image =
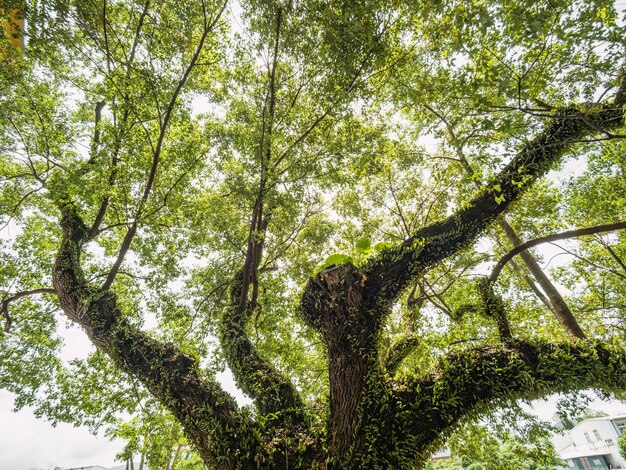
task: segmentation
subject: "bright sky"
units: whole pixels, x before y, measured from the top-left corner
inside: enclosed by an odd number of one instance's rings
[[[0,389],[0,470],[52,470],[56,467],[66,468],[99,465],[105,467],[112,467],[121,463],[115,461],[115,455],[122,450],[124,442],[119,440],[112,442],[102,435],[94,436],[85,428],[76,428],[66,424],[60,424],[55,428],[45,421],[35,418],[31,409],[26,408],[16,413],[12,412],[14,395]],[[250,400],[245,397],[237,390],[232,375],[228,372],[218,374],[218,379],[226,389],[235,396],[241,405],[249,404]],[[86,339],[78,337],[83,333],[71,331],[67,339],[76,339],[78,344],[89,350]],[[79,348],[75,344],[71,349],[76,352]]]
[[[66,424],[59,424],[55,429],[48,423],[35,418],[30,409],[24,409],[17,413],[12,413],[13,403],[13,396],[8,392],[0,390],[0,470],[52,469],[56,466],[71,467],[94,465],[100,465],[110,467],[114,465],[114,455],[123,448],[123,443],[117,442],[109,442],[106,438],[93,436],[85,428],[75,428]]]

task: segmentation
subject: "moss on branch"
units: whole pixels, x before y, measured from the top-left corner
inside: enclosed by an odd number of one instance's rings
[[[249,304],[244,305],[244,309],[239,308],[243,270],[236,275],[231,288],[231,308],[223,314],[219,328],[219,338],[223,353],[239,387],[254,400],[261,414],[265,416],[272,416],[271,421],[277,426],[284,426],[306,423],[306,415],[304,411],[304,405],[299,394],[291,382],[266,359],[259,354],[256,348],[249,339],[245,329],[251,313],[253,306]]]
[[[415,336],[410,334],[402,338],[392,345],[384,361],[384,368],[390,375],[394,374],[404,359],[410,355],[415,350],[419,344],[419,339]]]
[[[401,244],[389,249],[370,259],[364,270],[367,277],[368,304],[388,303],[394,300],[406,287],[411,280],[438,262],[452,255],[475,239],[496,217],[502,213],[536,181],[548,172],[555,163],[560,160],[570,147],[590,135],[611,130],[623,125],[624,115],[622,95],[618,94],[616,100],[591,110],[580,110],[574,107],[563,108],[554,114],[541,133],[527,143],[511,162],[471,201],[450,217],[421,229]]]
[[[71,204],[67,203],[61,207],[62,216],[61,223],[63,234],[53,273],[53,284],[63,311],[71,320],[81,325],[94,345],[104,352],[124,371],[138,378],[148,390],[166,406],[182,424],[189,439],[195,446],[205,462],[213,462],[217,468],[243,468],[251,465],[260,445],[251,420],[239,412],[234,399],[222,390],[215,379],[200,376],[193,359],[187,356],[173,345],[160,342],[144,333],[125,319],[112,292],[91,286],[85,281],[80,263],[81,247],[87,236],[86,227]]]
[[[609,392],[626,389],[626,352],[622,347],[591,342],[583,342],[555,344],[540,342],[511,342],[501,346],[483,347],[447,356],[432,373],[393,384],[395,427],[402,432],[396,432],[396,453],[400,452],[406,460],[396,468],[415,468],[410,465],[423,464],[456,428],[461,420],[481,415],[515,399],[535,399],[554,393],[594,388]]]

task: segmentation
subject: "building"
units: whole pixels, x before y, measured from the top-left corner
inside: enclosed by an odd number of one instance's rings
[[[566,462],[569,470],[616,470],[621,469],[626,470],[626,461],[620,455],[618,450],[617,441],[626,426],[626,414],[622,415],[592,418],[579,422],[576,426],[562,435],[554,436],[553,441],[556,451],[560,458]]]
[[[431,458],[432,462],[436,462],[450,460],[451,458],[451,450],[447,447],[445,447],[437,451]]]

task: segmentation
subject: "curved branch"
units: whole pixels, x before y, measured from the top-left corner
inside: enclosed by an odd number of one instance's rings
[[[544,130],[528,143],[516,156],[485,188],[482,192],[465,206],[448,218],[423,228],[402,243],[379,254],[364,266],[364,272],[368,277],[368,304],[375,307],[387,305],[403,291],[411,280],[434,264],[455,253],[464,246],[475,240],[477,236],[532,184],[548,172],[554,163],[558,161],[573,143],[600,130],[604,131],[618,128],[623,125],[624,115],[623,105],[626,100],[626,81],[624,81],[614,101],[600,105],[595,110],[587,111],[571,107],[563,109],[554,114]]]
[[[248,337],[246,327],[251,314],[257,306],[257,294],[258,286],[256,275],[260,261],[267,224],[267,219],[256,224],[256,218],[253,214],[248,249],[244,266],[237,274],[231,288],[231,307],[223,314],[219,328],[219,339],[222,346],[224,355],[239,387],[254,400],[263,415],[276,414],[275,419],[282,425],[305,424],[304,404],[298,392],[291,382],[265,358],[261,356]],[[252,280],[253,290],[250,300],[246,290]],[[255,239],[255,234],[260,235],[260,239]],[[260,204],[254,212],[260,211]]]
[[[88,238],[88,228],[80,218],[71,204],[67,203],[61,207],[62,239],[53,270],[53,283],[61,307],[68,318],[82,327],[94,345],[109,356],[120,369],[140,380],[146,388],[170,410],[183,426],[188,437],[194,444],[205,462],[214,462],[216,468],[238,468],[247,457],[251,466],[258,444],[257,439],[251,428],[253,424],[251,420],[240,413],[234,399],[222,389],[217,381],[198,370],[194,359],[186,355],[174,345],[161,342],[149,336],[125,318],[113,292],[92,286],[85,280],[80,263],[82,246]]]
[[[444,359],[437,368],[428,375],[395,383],[393,389],[396,420],[396,429],[403,429],[405,434],[398,437],[395,446],[403,451],[409,458],[424,462],[443,442],[463,418],[485,413],[506,402],[518,399],[537,399],[552,393],[561,393],[592,388],[609,392],[626,389],[626,351],[618,347],[587,342],[553,344],[543,343],[516,342],[497,347],[486,346],[451,355]],[[411,440],[411,436],[420,436],[419,441]]]
[[[262,114],[259,148],[260,156],[260,173],[258,193],[251,216],[245,260],[243,267],[236,275],[231,288],[231,307],[223,314],[219,328],[219,337],[226,360],[240,388],[253,399],[262,415],[273,415],[272,424],[287,427],[297,424],[305,425],[304,404],[298,392],[292,383],[260,353],[247,335],[246,328],[251,315],[257,307],[259,285],[257,276],[262,257],[263,247],[269,221],[264,212],[264,197],[267,193],[268,170],[272,156],[272,141],[277,97],[276,80],[276,73],[279,60],[279,47],[281,40],[283,17],[283,9],[279,7],[276,12],[272,60],[268,70],[268,88]]]
[[[12,324],[12,320],[10,316],[8,311],[8,307],[9,303],[16,301],[24,297],[33,295],[42,294],[56,294],[55,290],[51,288],[40,288],[16,293],[3,299],[0,305],[0,311],[5,320],[4,332],[9,332],[11,328]]]
[[[282,373],[260,354],[247,335],[242,315],[237,314],[235,305],[230,311],[224,314],[219,329],[219,337],[225,358],[235,377],[238,386],[254,400],[261,415],[275,414],[274,419],[282,426],[305,422],[304,404],[295,388]]]
[[[571,230],[559,233],[536,238],[517,246],[503,256],[493,269],[489,279],[489,283],[495,283],[505,265],[515,256],[526,250],[538,245],[549,242],[588,235],[626,229],[626,221],[611,224],[607,224],[586,228]]]

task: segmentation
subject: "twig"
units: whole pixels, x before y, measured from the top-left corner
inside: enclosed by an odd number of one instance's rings
[[[22,298],[27,296],[45,293],[50,294],[54,294],[57,292],[53,289],[49,288],[41,288],[27,291],[23,291],[4,298],[0,305],[0,311],[5,320],[4,332],[9,332],[12,324],[12,320],[8,312],[8,307],[9,303],[16,301]]]

